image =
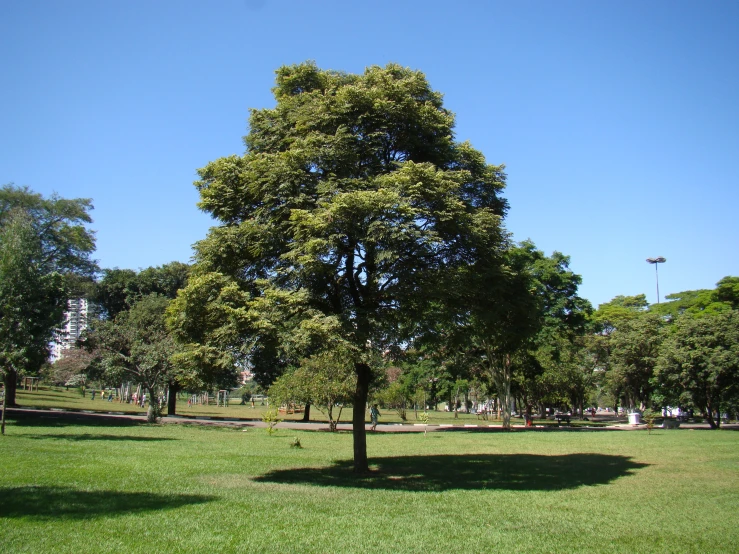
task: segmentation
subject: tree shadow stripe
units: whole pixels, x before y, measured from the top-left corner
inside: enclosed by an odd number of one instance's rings
[[[216,496],[174,494],[166,495],[145,492],[95,491],[84,491],[71,488],[47,486],[25,486],[21,487],[0,487],[0,517],[14,518],[23,517],[32,517],[44,519],[83,519],[112,516],[143,512],[177,508],[188,505],[205,503],[215,500]]]

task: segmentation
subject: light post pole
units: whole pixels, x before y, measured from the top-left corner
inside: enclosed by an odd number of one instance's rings
[[[663,257],[658,257],[654,258],[647,258],[647,262],[655,266],[656,283],[657,293],[657,302],[659,305],[660,301],[659,288],[658,273],[657,268],[658,264],[666,262],[666,259]]]

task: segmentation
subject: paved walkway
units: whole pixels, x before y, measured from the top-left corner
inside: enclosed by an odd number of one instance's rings
[[[22,408],[8,408],[8,414],[42,419],[80,421],[93,419],[114,421],[146,422],[146,416],[112,411],[77,411],[54,408]],[[389,433],[421,432],[468,431],[504,431],[499,424],[430,424],[426,426],[423,424],[379,423],[376,432]],[[213,425],[250,428],[266,428],[266,424],[261,420],[240,418],[210,417],[165,416],[161,418],[161,422],[167,424],[184,424]],[[513,430],[542,431],[614,431],[647,430],[646,424],[634,425],[614,421],[611,425],[594,427],[574,426],[535,425],[527,428],[522,424],[512,424]],[[311,430],[328,430],[328,424],[324,422],[314,422],[282,421],[274,427],[278,429]],[[709,429],[709,424],[682,423],[680,429]],[[351,423],[342,423],[338,425],[338,431],[352,431]],[[739,424],[722,424],[723,429],[739,430]],[[366,427],[369,432],[369,424]]]

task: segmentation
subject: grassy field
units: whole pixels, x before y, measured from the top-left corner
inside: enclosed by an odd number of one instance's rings
[[[93,401],[88,390],[85,398],[76,390],[65,390],[61,388],[42,388],[38,392],[18,391],[17,397],[18,405],[26,407],[53,408],[94,411],[111,411],[132,414],[145,414],[146,409],[132,404],[120,403],[116,401],[109,402],[101,399],[99,393]],[[228,407],[219,407],[214,404],[189,406],[184,398],[177,402],[177,414],[185,416],[261,419],[270,406],[256,402],[254,408],[249,404],[240,406],[240,400],[232,400]],[[474,414],[458,413],[456,419],[453,413],[432,410],[429,414],[431,424],[477,424],[484,425],[501,423],[493,419],[483,420]],[[382,409],[380,423],[401,423],[401,419],[395,411]],[[579,421],[573,418],[571,425],[593,427],[605,425],[603,421]],[[311,411],[311,421],[327,421],[326,417],[314,406]],[[348,407],[341,412],[341,423],[351,423],[352,409]],[[296,421],[303,419],[301,414],[279,414],[283,419]],[[421,423],[412,410],[407,410],[407,423]],[[535,424],[557,426],[557,421],[535,420]],[[523,419],[514,419],[514,423],[523,424]],[[365,416],[369,423],[369,412]]]
[[[350,473],[352,445],[350,433],[279,431],[272,437],[263,429],[240,430],[198,426],[66,421],[51,414],[43,418],[14,415],[0,444],[0,552],[16,553],[155,552],[571,552],[735,552],[739,537],[735,520],[739,489],[739,432],[687,430],[643,432],[595,431],[495,432],[451,431],[428,434],[369,434],[367,444],[375,472],[359,479]],[[290,447],[297,436],[302,449]]]

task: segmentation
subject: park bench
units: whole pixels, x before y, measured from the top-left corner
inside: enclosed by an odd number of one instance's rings
[[[569,426],[570,422],[570,417],[572,417],[568,414],[564,414],[558,413],[560,414],[555,414],[554,417],[557,421],[559,426],[562,423],[560,422],[565,421]]]
[[[681,421],[678,419],[666,418],[663,420],[662,427],[664,429],[676,429],[680,427],[680,425]]]

